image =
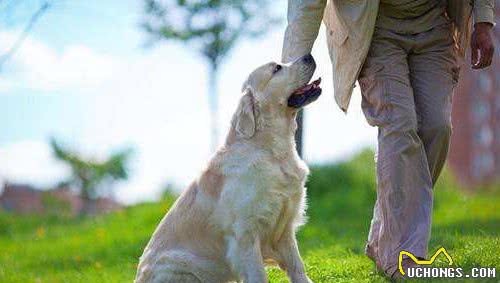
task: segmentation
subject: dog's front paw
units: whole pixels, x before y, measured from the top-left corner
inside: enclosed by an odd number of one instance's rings
[[[292,277],[290,281],[293,283],[313,283],[313,282],[307,275],[303,274],[300,275]]]

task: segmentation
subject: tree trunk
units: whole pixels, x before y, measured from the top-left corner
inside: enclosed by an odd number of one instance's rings
[[[303,157],[303,121],[304,111],[303,109],[299,111],[297,117],[296,116],[297,126],[298,126],[295,135],[296,148],[298,153],[301,158]]]
[[[84,182],[84,183],[81,188],[80,195],[80,197],[82,201],[82,206],[78,214],[81,217],[93,214],[93,211],[95,207],[95,203],[90,194],[90,185],[89,185]]]
[[[209,69],[208,92],[208,96],[209,106],[211,135],[210,140],[210,149],[213,153],[217,149],[218,143],[218,105],[217,82],[217,78],[218,70],[217,66],[212,64]]]

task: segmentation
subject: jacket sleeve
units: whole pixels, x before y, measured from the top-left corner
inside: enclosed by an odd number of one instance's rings
[[[490,24],[495,24],[494,0],[474,0],[473,5],[474,23],[485,22],[492,23]]]
[[[282,62],[290,62],[303,55],[310,53],[318,34],[327,0],[288,0],[288,7],[287,18],[288,24],[285,33],[282,54]]]

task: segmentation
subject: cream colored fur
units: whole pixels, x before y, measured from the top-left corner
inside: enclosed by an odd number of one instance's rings
[[[276,263],[286,271],[292,283],[312,282],[306,276],[295,238],[295,230],[304,222],[305,198],[305,184],[308,168],[296,152],[294,138],[296,127],[295,119],[297,110],[287,107],[287,99],[294,90],[306,84],[314,72],[315,65],[299,59],[275,73],[277,63],[271,63],[261,66],[251,73],[243,88],[243,95],[231,123],[231,128],[225,143],[215,154],[199,177],[182,194],[158,226],[141,257],[135,283],[227,282],[240,281],[252,283],[267,282],[264,263]]]

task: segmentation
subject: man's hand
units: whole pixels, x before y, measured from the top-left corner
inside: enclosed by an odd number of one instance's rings
[[[472,35],[471,44],[471,64],[473,69],[481,69],[490,66],[493,58],[494,52],[494,48],[492,36],[491,31],[493,25],[491,23],[481,22],[474,25],[474,30]]]

